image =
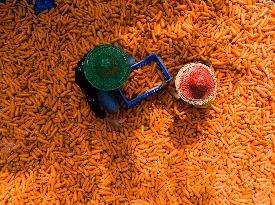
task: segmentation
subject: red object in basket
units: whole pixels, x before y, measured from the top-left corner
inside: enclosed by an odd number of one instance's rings
[[[215,82],[209,70],[203,67],[198,64],[198,65],[191,67],[181,74],[180,79],[180,87],[179,85],[182,94],[187,98],[192,99],[206,99],[213,94],[215,87]]]

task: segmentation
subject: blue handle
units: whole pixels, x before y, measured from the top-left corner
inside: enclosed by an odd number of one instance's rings
[[[156,54],[151,54],[143,59],[142,61],[132,64],[131,67],[132,70],[135,70],[144,66],[152,62],[156,62],[158,66],[157,67],[158,70],[160,70],[164,78],[165,81],[166,82],[161,85],[155,87],[143,93],[135,98],[131,100],[127,99],[124,93],[120,87],[118,90],[119,92],[126,105],[131,108],[133,107],[141,101],[145,99],[151,95],[163,89],[165,87],[163,86],[167,84],[172,80],[172,76],[171,76],[161,60]]]

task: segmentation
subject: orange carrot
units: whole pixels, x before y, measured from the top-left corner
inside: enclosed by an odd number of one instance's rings
[[[76,203],[87,204],[118,204],[122,203],[137,204],[236,204],[244,203],[274,204],[274,191],[270,185],[274,177],[275,170],[271,167],[275,163],[273,151],[275,143],[272,122],[275,110],[274,97],[274,30],[274,5],[260,1],[225,1],[221,0],[201,1],[165,1],[129,2],[110,1],[94,4],[90,1],[73,0],[73,6],[61,1],[59,6],[39,15],[39,20],[33,16],[34,10],[24,1],[15,7],[16,1],[1,4],[3,15],[1,29],[4,44],[0,42],[2,54],[0,64],[0,106],[0,179],[3,190],[0,194],[1,202],[15,204],[33,203],[68,204]],[[141,103],[133,109],[120,109],[116,114],[109,114],[123,122],[124,128],[118,131],[113,129],[93,115],[80,88],[75,83],[75,69],[79,60],[98,43],[111,43],[121,47],[139,61],[152,52],[158,53],[171,74],[175,76],[180,68],[188,61],[210,60],[218,76],[219,84],[216,101],[208,109],[197,109],[178,101],[174,101],[168,93],[162,93]],[[159,84],[162,80],[154,66],[147,66],[132,73],[123,88],[127,97],[131,98]],[[29,7],[26,13],[25,6]]]

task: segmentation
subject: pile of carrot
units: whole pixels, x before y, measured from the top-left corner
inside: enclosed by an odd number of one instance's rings
[[[157,68],[157,63],[153,62],[132,71],[129,76],[126,82],[123,84],[122,89],[125,93],[126,98],[128,99],[132,99],[160,85],[164,81],[162,73]]]
[[[4,4],[0,4],[0,188],[0,204],[133,204],[137,205],[196,204],[203,205],[212,204],[242,204],[271,205],[275,204],[275,64],[275,12],[273,2],[243,0],[225,0],[221,9],[214,9],[202,0],[174,0],[130,1],[122,0],[106,1],[56,0],[57,8],[35,16],[32,5],[24,1],[9,0]],[[217,98],[208,109],[198,109],[179,101],[175,101],[168,93],[162,93],[142,102],[133,109],[122,109],[111,116],[123,123],[123,129],[116,130],[104,121],[96,119],[89,107],[81,90],[74,82],[75,67],[84,54],[100,43],[111,43],[119,46],[138,60],[152,53],[157,53],[174,77],[185,63],[200,60],[211,60],[218,82]],[[146,73],[145,81],[150,78]]]
[[[214,9],[218,10],[222,8],[224,5],[224,0],[211,0],[207,1],[208,5],[212,7],[214,7]],[[245,2],[249,4],[249,1]],[[252,0],[251,0],[251,4],[252,2]]]

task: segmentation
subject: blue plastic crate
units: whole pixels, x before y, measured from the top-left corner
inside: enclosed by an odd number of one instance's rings
[[[131,108],[133,107],[141,101],[145,99],[151,95],[161,90],[172,80],[172,76],[171,76],[166,68],[163,63],[157,55],[158,54],[151,54],[143,59],[142,61],[132,64],[131,67],[132,70],[135,70],[144,66],[152,62],[156,62],[157,64],[157,69],[160,70],[164,78],[164,82],[160,85],[153,88],[145,92],[138,96],[133,99],[127,99],[125,95],[123,90],[120,87],[118,90],[122,98],[127,106]]]

